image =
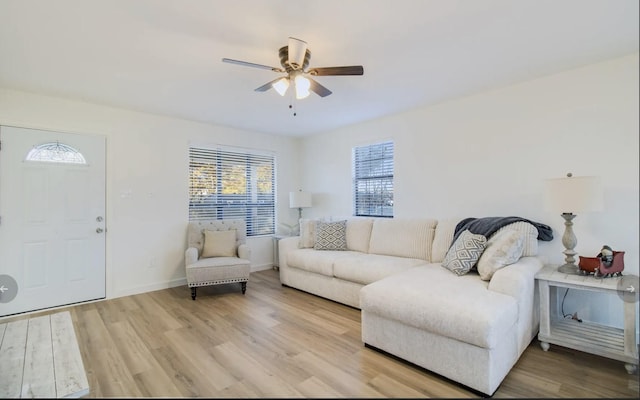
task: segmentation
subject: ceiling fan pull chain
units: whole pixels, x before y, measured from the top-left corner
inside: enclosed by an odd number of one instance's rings
[[[293,89],[289,94],[290,94],[290,100],[289,109],[292,109],[293,111],[293,116],[295,116],[297,115],[296,108],[296,101],[295,103],[296,98],[294,94],[294,93]]]

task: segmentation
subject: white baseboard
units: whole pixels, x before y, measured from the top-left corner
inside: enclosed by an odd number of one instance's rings
[[[266,264],[252,265],[251,268],[251,272],[255,272],[264,270],[268,270],[273,268],[273,263],[264,263]]]
[[[182,286],[187,284],[186,278],[180,278],[168,281],[161,282],[130,288],[120,291],[112,296],[106,298],[108,299],[121,297],[143,293],[175,287]]]
[[[159,282],[147,285],[140,286],[123,290],[107,298],[108,299],[122,297],[132,295],[159,290],[180,286],[187,285],[186,277],[163,282]],[[273,268],[273,263],[263,263],[265,264],[251,265],[251,272],[255,272],[264,270],[268,270]]]

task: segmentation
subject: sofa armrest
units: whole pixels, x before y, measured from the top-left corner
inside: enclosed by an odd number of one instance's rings
[[[298,248],[300,239],[300,236],[291,236],[293,237],[288,237],[278,240],[278,254],[279,260],[278,258],[279,266],[280,270],[288,268],[287,259],[287,255],[289,252]]]
[[[541,258],[532,256],[525,257],[521,257],[519,261],[515,263],[502,268],[495,272],[488,285],[488,289],[497,292],[510,296],[516,299],[518,307],[518,313],[519,347],[520,353],[526,347],[537,332],[539,324],[539,304],[535,276],[540,269],[545,265]]]
[[[197,262],[198,258],[198,252],[197,248],[193,247],[189,247],[185,252],[185,266],[187,266]]]
[[[251,251],[250,247],[246,244],[240,244],[237,250],[239,258],[250,260],[251,255]]]
[[[489,290],[499,292],[517,298],[531,291],[534,285],[536,273],[544,266],[542,260],[537,257],[529,256],[522,257],[515,263],[502,268],[495,272],[488,286]]]

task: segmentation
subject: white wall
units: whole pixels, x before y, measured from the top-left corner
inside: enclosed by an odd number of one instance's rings
[[[580,255],[595,256],[604,243],[625,252],[625,273],[638,275],[639,142],[638,109],[638,53],[622,58],[376,120],[300,140],[245,131],[9,90],[0,88],[0,124],[107,136],[107,296],[115,297],[184,283],[183,258],[187,217],[187,150],[189,142],[206,142],[276,151],[278,158],[278,220],[291,224],[297,217],[297,211],[288,208],[288,192],[300,188],[314,192],[314,208],[304,210],[305,216],[351,215],[352,211],[351,178],[351,147],[387,139],[395,140],[395,215],[399,217],[425,216],[439,218],[451,217],[517,215],[551,225],[557,238],[551,243],[541,242],[541,254],[556,264],[563,260],[560,238],[564,229],[562,217],[546,211],[542,205],[543,180],[561,176],[570,171],[577,175],[599,175],[604,179],[606,208],[603,213],[579,215],[574,221]],[[578,312],[581,318],[622,327],[622,317],[617,298],[596,299],[571,292],[564,309]],[[253,238],[251,242],[256,269],[271,266],[271,238]]]
[[[277,159],[277,212],[280,219],[291,222],[297,220],[297,211],[288,208],[288,192],[298,187],[299,178],[298,157],[299,140],[287,137],[251,132],[97,105],[5,89],[0,89],[0,125],[5,125],[92,135],[106,136],[107,150],[107,254],[107,298],[116,297],[185,284],[184,255],[188,217],[188,147],[191,142],[247,147],[275,152]],[[252,249],[252,270],[270,268],[272,264],[272,237],[248,238]]]
[[[339,216],[352,214],[351,150],[353,146],[391,139],[395,142],[394,209],[396,217],[472,217],[516,215],[550,225],[556,235],[552,242],[540,242],[540,253],[553,263],[563,263],[561,236],[564,231],[564,220],[557,214],[543,209],[543,187],[545,179],[563,177],[569,171],[575,176],[597,175],[602,177],[605,189],[605,211],[598,213],[578,215],[573,224],[578,240],[576,251],[583,256],[596,256],[604,243],[625,252],[625,274],[638,275],[639,249],[639,130],[638,52],[625,57],[568,71],[539,79],[403,113],[307,138],[303,141],[304,186],[314,194],[314,207],[306,212],[309,216]],[[621,327],[623,318],[618,298],[598,299],[573,291],[566,298],[565,310],[577,311],[581,318]]]

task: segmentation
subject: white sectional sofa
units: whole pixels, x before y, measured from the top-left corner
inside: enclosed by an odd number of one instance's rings
[[[317,220],[300,220],[300,236],[282,239],[279,243],[280,277],[282,284],[361,309],[363,342],[368,346],[385,351],[488,395],[492,395],[536,334],[539,320],[534,275],[544,264],[537,256],[537,228],[526,222],[516,222],[501,228],[493,237],[506,230],[518,230],[520,255],[502,268],[497,268],[489,280],[483,280],[477,272],[472,271],[461,276],[442,266],[453,239],[455,227],[459,220],[363,218],[346,218],[346,246],[341,250],[325,250],[318,246],[315,230]],[[485,254],[493,242],[490,237]]]

